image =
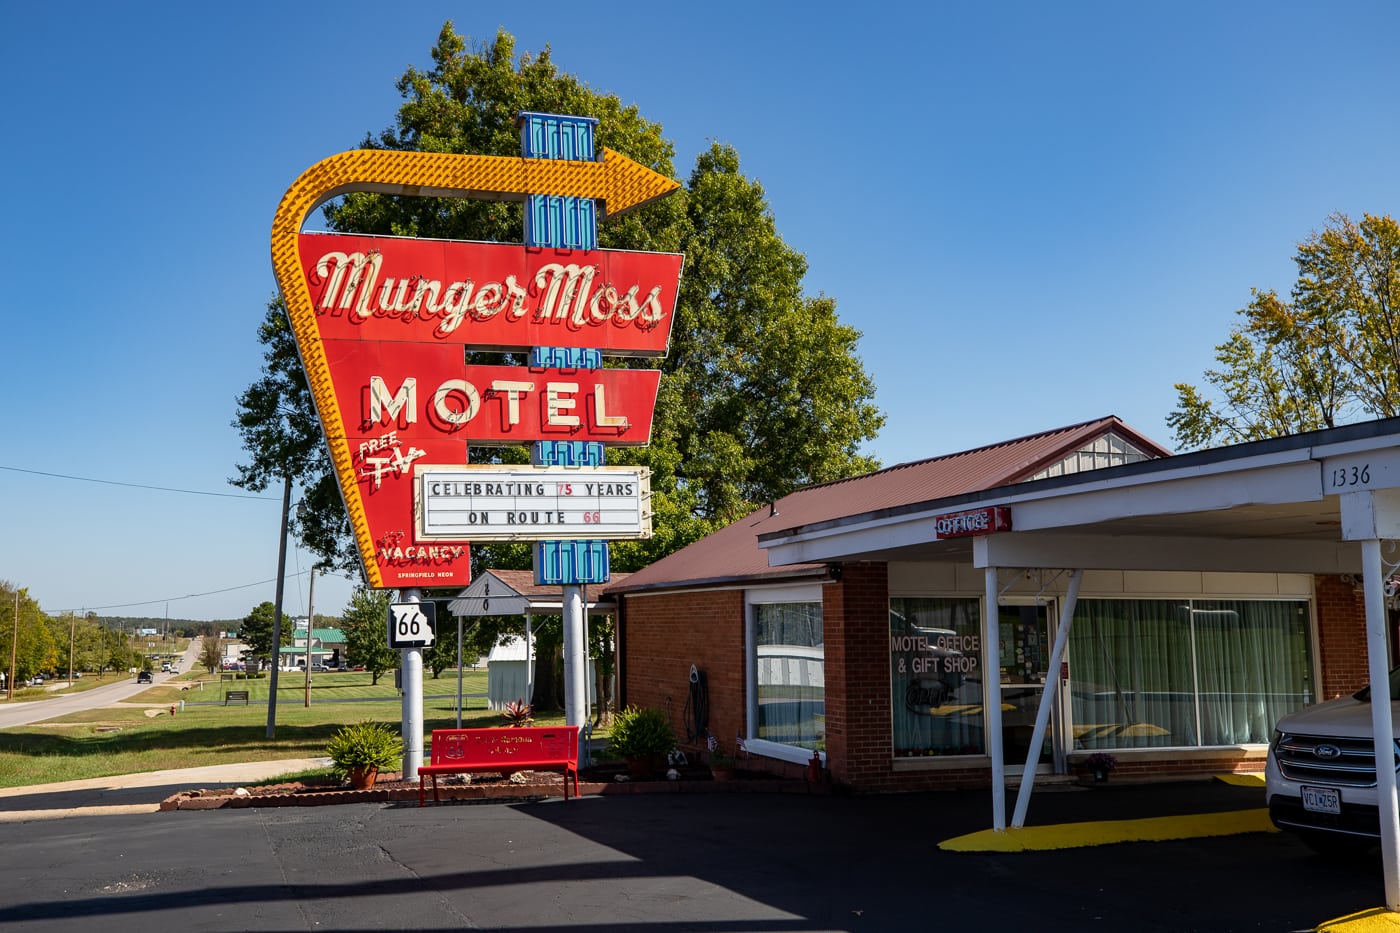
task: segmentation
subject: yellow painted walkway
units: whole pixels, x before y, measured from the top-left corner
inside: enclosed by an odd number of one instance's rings
[[[946,840],[938,846],[946,851],[987,852],[1043,851],[1130,842],[1159,841],[1229,835],[1254,832],[1277,832],[1269,820],[1267,809],[1255,809],[1205,814],[1011,828],[1003,831],[986,830]]]
[[[1148,842],[1230,835],[1254,832],[1278,832],[1269,819],[1267,808],[1203,814],[1113,821],[1101,821],[1015,828],[999,831],[987,830],[946,840],[938,845],[941,850],[958,852],[999,852],[1042,851],[1130,842]],[[1383,908],[1375,908],[1327,921],[1315,927],[1315,933],[1400,933],[1400,915]],[[1263,783],[1262,775],[1218,775],[1220,781],[1241,786],[1257,786]]]

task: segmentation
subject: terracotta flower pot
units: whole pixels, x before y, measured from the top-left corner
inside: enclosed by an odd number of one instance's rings
[[[348,769],[347,774],[352,789],[365,790],[373,787],[377,779],[378,767],[373,765]]]

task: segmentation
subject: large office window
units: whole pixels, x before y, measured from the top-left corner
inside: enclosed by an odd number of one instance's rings
[[[1302,601],[1081,599],[1076,606],[1069,644],[1075,748],[1093,749],[1212,746],[1267,743],[1277,718],[1312,701],[1314,694],[1308,637],[1308,604]]]
[[[890,672],[894,756],[915,757],[983,754],[982,696],[980,602],[977,598],[892,598],[890,602]]]
[[[823,620],[821,602],[774,602],[753,605],[757,691],[757,738],[810,750],[825,750],[825,702]]]

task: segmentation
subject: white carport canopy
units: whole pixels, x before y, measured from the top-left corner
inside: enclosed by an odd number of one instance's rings
[[[1020,484],[969,495],[847,516],[759,536],[772,566],[823,561],[969,561],[986,573],[984,652],[995,644],[999,569],[1070,569],[1071,581],[1051,655],[1050,670],[1058,668],[1084,569],[1358,574],[1363,578],[1376,762],[1395,760],[1389,687],[1384,582],[1395,571],[1400,530],[1400,419],[1390,419]],[[1400,878],[1395,769],[1377,767],[1387,907],[1400,912]],[[1012,530],[978,537],[940,539],[933,528],[936,515],[995,506],[1010,508]],[[993,775],[993,829],[1006,829],[1001,742],[987,742]],[[987,735],[1000,734],[1000,684],[990,677],[985,702]],[[1022,826],[1034,768],[1023,772],[1013,825]],[[1051,691],[1046,691],[1035,729],[1030,760],[1034,761],[1043,740]]]

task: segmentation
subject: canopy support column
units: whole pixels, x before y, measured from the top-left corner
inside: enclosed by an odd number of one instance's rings
[[[1397,864],[1397,841],[1400,837],[1400,819],[1397,815],[1395,748],[1388,663],[1387,624],[1384,600],[1384,580],[1379,539],[1362,540],[1363,580],[1365,601],[1368,663],[1371,692],[1371,706],[1386,906],[1391,912],[1400,911],[1400,868]]]
[[[985,583],[983,652],[984,674],[984,739],[991,762],[993,809],[993,829],[998,832],[1006,829],[1005,771],[1002,732],[999,636],[999,600],[997,567],[989,566],[984,571]]]
[[[1395,746],[1389,674],[1388,620],[1385,605],[1384,586],[1389,573],[1382,560],[1381,540],[1400,538],[1400,489],[1363,489],[1339,496],[1343,541],[1359,541],[1361,548],[1371,713],[1386,907],[1393,912],[1400,912],[1400,868],[1397,864],[1397,841],[1400,837],[1400,820],[1397,816]]]

